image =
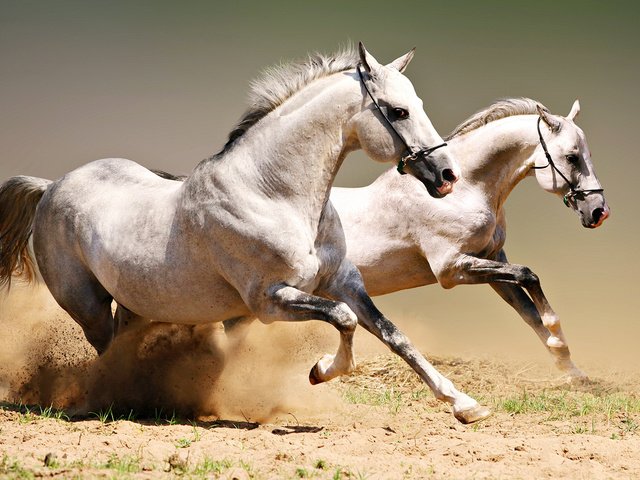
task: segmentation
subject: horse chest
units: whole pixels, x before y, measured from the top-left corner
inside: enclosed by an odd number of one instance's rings
[[[485,248],[492,242],[497,223],[496,215],[490,209],[484,208],[467,209],[462,208],[458,211],[455,219],[452,218],[446,225],[446,230],[450,236],[453,231],[453,239],[460,245],[463,250],[477,251]]]
[[[204,231],[205,238],[216,239],[209,242],[210,257],[217,269],[239,289],[250,279],[254,282],[265,284],[281,281],[302,290],[310,292],[316,288],[323,273],[336,270],[331,252],[326,247],[325,242],[318,242],[318,232],[311,228],[308,221],[300,218],[288,209],[270,205],[267,211],[241,215],[226,215],[223,210],[219,210],[215,219],[209,221],[210,228]]]
[[[471,223],[469,228],[466,232],[466,245],[464,245],[463,251],[471,253],[482,258],[488,258],[493,256],[503,247],[506,237],[506,232],[503,223],[499,219],[497,215],[490,211],[485,211],[475,217],[476,221]]]

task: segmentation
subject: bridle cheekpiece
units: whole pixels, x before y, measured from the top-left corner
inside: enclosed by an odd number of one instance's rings
[[[398,172],[403,175],[406,174],[404,168],[408,162],[415,161],[419,161],[426,162],[427,157],[436,150],[447,145],[446,141],[433,147],[419,148],[411,147],[401,134],[396,129],[386,113],[385,114],[386,107],[381,107],[367,86],[364,76],[361,69],[361,64],[358,64],[356,68],[361,82],[365,90],[376,108],[386,123],[390,128],[406,147],[407,153],[400,158],[397,167]]]
[[[548,162],[547,165],[541,166],[533,166],[532,169],[543,169],[549,167],[556,171],[569,187],[569,192],[563,196],[563,202],[567,207],[571,207],[570,202],[575,202],[575,199],[579,196],[583,197],[587,194],[595,192],[603,192],[603,188],[595,189],[584,189],[576,188],[572,182],[560,171],[554,162],[547,148],[546,142],[544,140],[541,132],[540,125],[543,117],[539,116],[537,122],[537,130],[539,138],[539,141],[543,149],[545,155]]]

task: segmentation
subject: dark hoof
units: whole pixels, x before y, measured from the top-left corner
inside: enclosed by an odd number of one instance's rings
[[[477,422],[485,419],[491,415],[491,410],[487,408],[480,405],[476,405],[476,406],[470,409],[465,410],[458,412],[454,412],[454,415],[457,420],[464,424],[469,424]]]
[[[312,368],[309,374],[309,381],[311,385],[314,385],[325,382],[319,377],[318,367],[318,364],[316,363]]]

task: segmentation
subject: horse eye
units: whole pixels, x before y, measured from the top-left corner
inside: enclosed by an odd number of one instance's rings
[[[405,119],[409,117],[409,112],[405,109],[396,107],[392,109],[395,119]]]
[[[573,164],[575,164],[579,163],[580,158],[579,157],[577,154],[569,154],[565,156],[565,157],[567,161]]]

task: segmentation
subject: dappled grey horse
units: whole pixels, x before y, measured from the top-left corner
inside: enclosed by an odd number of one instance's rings
[[[396,162],[436,198],[449,194],[457,177],[457,167],[430,122],[409,80],[401,74],[413,56],[412,51],[383,67],[361,44],[358,52],[349,51],[332,57],[312,56],[307,62],[275,68],[253,86],[253,105],[241,120],[221,153],[201,162],[184,182],[162,179],[138,164],[121,158],[94,161],[51,183],[28,177],[15,177],[0,187],[0,279],[9,283],[12,272],[31,267],[27,252],[29,233],[33,228],[33,250],[43,278],[57,302],[81,325],[89,342],[102,353],[113,339],[115,324],[142,318],[185,324],[202,324],[257,316],[263,322],[319,319],[332,324],[341,334],[337,354],[323,356],[310,372],[311,383],[323,382],[355,368],[351,342],[357,321],[402,356],[405,338],[376,308],[366,292],[359,272],[345,257],[344,236],[336,212],[328,201],[330,186],[346,154],[361,147],[375,161]],[[441,400],[449,402],[458,420],[469,423],[486,417],[490,412],[460,391],[420,356],[419,371]],[[117,301],[116,319],[111,315],[112,300]]]
[[[453,131],[446,141],[461,165],[461,179],[453,193],[442,200],[432,201],[412,177],[398,175],[392,170],[385,172],[372,184],[363,188],[333,188],[330,198],[341,219],[347,242],[347,256],[360,270],[369,294],[374,296],[439,282],[446,289],[457,285],[488,283],[532,328],[554,358],[557,366],[572,380],[586,376],[574,365],[558,318],[543,293],[538,277],[526,266],[508,263],[503,247],[506,238],[505,201],[514,187],[527,176],[535,176],[542,189],[560,196],[579,216],[584,227],[597,228],[609,215],[609,209],[593,167],[584,132],[573,122],[580,109],[577,100],[566,118],[550,114],[544,106],[525,98],[499,101],[469,118]],[[411,364],[414,357],[408,356],[407,361]]]

